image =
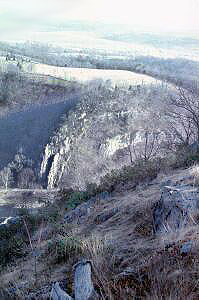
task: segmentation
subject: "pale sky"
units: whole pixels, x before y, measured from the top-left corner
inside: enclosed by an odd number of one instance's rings
[[[151,29],[159,31],[192,31],[199,32],[199,0],[0,0],[0,18],[4,13],[6,16],[28,18],[53,21],[59,22],[71,20],[100,21],[107,23],[127,24],[132,26],[132,28]]]

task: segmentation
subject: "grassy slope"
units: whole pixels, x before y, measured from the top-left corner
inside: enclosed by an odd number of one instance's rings
[[[80,225],[75,222],[69,225],[63,225],[62,221],[44,227],[41,241],[39,231],[35,236],[34,246],[38,249],[40,255],[37,268],[37,283],[33,271],[34,261],[30,253],[28,257],[2,273],[0,277],[1,284],[4,288],[10,284],[19,285],[25,281],[27,287],[21,289],[21,299],[26,294],[28,289],[33,290],[41,288],[47,285],[50,289],[52,281],[66,280],[67,290],[70,294],[72,290],[72,267],[82,256],[92,259],[94,265],[93,278],[96,288],[101,290],[109,297],[106,299],[134,299],[135,294],[140,295],[140,299],[198,299],[199,292],[197,282],[197,275],[199,263],[197,234],[199,234],[199,226],[190,227],[176,235],[160,236],[154,236],[153,232],[152,205],[160,199],[162,183],[171,180],[175,183],[187,183],[185,177],[190,174],[188,170],[178,170],[171,174],[158,176],[149,186],[140,186],[135,190],[121,191],[120,187],[109,199],[101,201],[93,207],[90,213]],[[194,240],[192,251],[189,257],[182,257],[175,251],[179,246],[182,240],[188,239]],[[65,245],[61,252],[59,246],[56,241],[64,241]],[[132,271],[126,276],[120,274],[128,269]],[[165,245],[174,244],[168,252]],[[54,240],[53,247],[49,248],[49,244]]]

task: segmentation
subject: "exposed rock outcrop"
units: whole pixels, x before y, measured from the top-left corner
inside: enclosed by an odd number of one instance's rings
[[[52,287],[51,295],[51,299],[54,300],[72,300],[72,298],[63,291],[60,287],[58,282],[56,282]]]
[[[98,295],[94,289],[93,283],[91,277],[92,268],[91,270],[92,263],[88,260],[82,260],[74,266],[74,273],[75,271],[74,280],[74,287],[75,291],[74,292],[75,296],[75,300],[95,300],[99,299]],[[72,300],[72,298],[65,292],[61,289],[58,282],[52,285],[51,298],[53,300]]]
[[[154,221],[154,227],[155,233],[164,233],[178,230],[189,225],[194,224],[193,214],[199,209],[199,190],[189,185],[181,185],[179,186],[165,186],[163,189],[160,201],[156,204],[153,211]]]
[[[57,141],[56,145],[51,144],[47,144],[43,158],[40,170],[40,177],[43,178],[44,182],[46,182],[48,188],[52,188],[56,186],[59,182],[63,174],[64,170],[66,166],[65,160],[70,154],[69,155],[70,147],[70,141],[69,137],[67,137],[62,141]]]
[[[87,260],[84,260],[75,265],[74,270],[75,268],[75,300],[95,300],[99,299],[99,298],[96,292],[95,292],[91,277],[91,262]]]
[[[108,201],[108,199],[110,195],[108,192],[104,192],[99,194],[94,197],[92,197],[86,202],[82,204],[77,206],[77,207],[65,214],[64,218],[64,222],[67,223],[74,223],[72,222],[79,224],[83,223],[86,217],[91,214],[97,201]],[[101,220],[106,217],[108,218],[108,216],[103,215],[99,217],[100,219]],[[114,213],[116,213],[115,211],[114,209]]]

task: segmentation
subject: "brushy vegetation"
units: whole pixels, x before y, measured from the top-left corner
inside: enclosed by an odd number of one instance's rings
[[[140,160],[142,161],[134,162],[136,163],[132,166],[126,166],[121,169],[116,170],[112,170],[111,173],[107,174],[103,177],[101,179],[100,186],[99,184],[99,189],[105,191],[109,191],[109,192],[113,191],[115,187],[119,184],[125,184],[129,182],[131,183],[132,187],[132,188],[137,186],[138,184],[146,182],[146,183],[156,178],[157,175],[160,170],[160,165],[158,165],[158,161],[154,160],[155,161],[147,161],[147,162]]]
[[[59,235],[57,236],[53,239],[48,242],[48,246],[45,255],[49,255],[49,259],[50,259],[49,263],[60,264],[58,263],[66,262],[71,256],[75,256],[79,254],[82,254],[81,240],[76,237],[71,235],[67,235],[67,233],[64,234],[66,235]]]
[[[5,266],[9,263],[15,262],[14,261],[18,258],[27,255],[27,247],[29,243],[29,241],[26,229],[24,225],[24,221],[25,221],[27,225],[30,232],[34,232],[41,221],[40,217],[31,215],[26,212],[28,211],[23,210],[21,215],[14,223],[10,224],[1,225],[0,228],[0,263],[1,267]]]
[[[139,198],[133,207],[124,205],[114,222],[114,214],[110,227],[104,227],[104,224],[95,222],[98,218],[98,214],[91,217],[87,224],[83,224],[84,230],[63,223],[64,208],[71,209],[103,192],[112,192],[121,185],[131,184],[131,191],[138,185],[144,183],[146,187],[164,168],[172,169],[187,166],[187,160],[192,166],[193,162],[186,150],[182,156],[176,154],[175,159],[157,160],[148,162],[140,161],[133,166],[129,166],[112,172],[101,179],[101,185],[89,184],[86,191],[63,190],[59,193],[62,198],[52,205],[49,205],[42,210],[39,216],[30,216],[24,208],[21,212],[30,232],[31,237],[42,229],[40,244],[33,242],[37,257],[32,257],[29,240],[26,229],[21,221],[6,232],[0,231],[2,241],[7,241],[7,249],[2,248],[1,257],[1,265],[5,268],[8,263],[16,263],[21,256],[27,261],[31,258],[35,260],[36,268],[32,268],[33,276],[30,288],[33,292],[49,282],[54,270],[67,266],[66,274],[67,280],[67,290],[72,296],[72,267],[80,258],[85,257],[92,260],[93,278],[95,288],[102,298],[111,300],[130,299],[159,299],[164,295],[168,299],[198,299],[193,297],[199,292],[194,280],[190,282],[190,277],[195,278],[197,270],[197,254],[195,250],[184,258],[180,253],[180,245],[187,240],[188,232],[182,232],[180,237],[174,242],[165,244],[157,240],[153,232],[153,219],[151,211],[151,202],[144,198],[142,203]],[[111,232],[112,225],[117,230],[118,220],[123,222],[123,217],[125,221],[123,231],[114,241]],[[88,226],[99,226],[108,233],[100,236],[100,232],[94,234],[90,233]],[[25,299],[30,291],[20,288],[18,292],[20,296],[15,299]],[[121,253],[117,251],[117,247],[121,247],[120,241],[129,249],[121,248]],[[122,276],[122,270],[129,267],[129,272]],[[193,176],[195,176],[196,169],[193,169]],[[110,202],[111,209],[115,202]],[[152,194],[153,202],[157,200]],[[14,299],[12,294],[8,299]],[[196,234],[192,229],[192,235]],[[132,236],[132,242],[128,235]],[[178,291],[175,289],[177,283]],[[135,246],[133,241],[137,241]]]
[[[100,184],[91,183],[87,185],[86,190],[82,191],[73,189],[62,189],[60,192],[61,197],[61,201],[65,209],[72,209],[83,203],[87,201],[91,198],[99,195],[102,193],[110,193],[114,191],[117,186],[121,186],[120,187],[129,185],[131,189],[136,188],[137,185],[142,184],[147,184],[157,177],[158,173],[162,171],[166,171],[173,170],[180,168],[188,168],[196,164],[199,160],[199,155],[197,151],[193,150],[191,151],[189,146],[187,147],[180,147],[174,154],[169,156],[165,158],[159,158],[147,161],[142,160],[134,162],[134,165],[125,166],[122,168],[113,170],[109,173],[108,173],[100,179]]]

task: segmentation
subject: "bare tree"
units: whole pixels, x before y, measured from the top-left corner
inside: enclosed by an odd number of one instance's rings
[[[2,184],[3,182],[3,186],[5,187],[6,191],[11,184],[12,184],[13,180],[13,175],[11,169],[9,167],[5,167],[0,173]]]
[[[19,173],[18,178],[18,187],[21,188],[27,189],[33,186],[34,186],[34,185],[36,181],[35,175],[33,170],[32,169],[27,167],[27,168],[22,169]]]
[[[188,91],[182,88],[177,88],[177,96],[170,98],[169,106],[168,107],[167,114],[169,118],[168,127],[175,140],[186,145],[195,142],[199,143],[199,95],[197,95],[193,88]]]
[[[137,160],[142,160],[147,161],[155,157],[158,153],[160,149],[162,140],[162,133],[161,131],[157,129],[158,130],[151,129],[153,130],[147,129],[137,132],[137,136],[136,136],[132,139],[132,143],[128,146],[130,154],[131,159],[131,163],[133,163],[133,157]]]

